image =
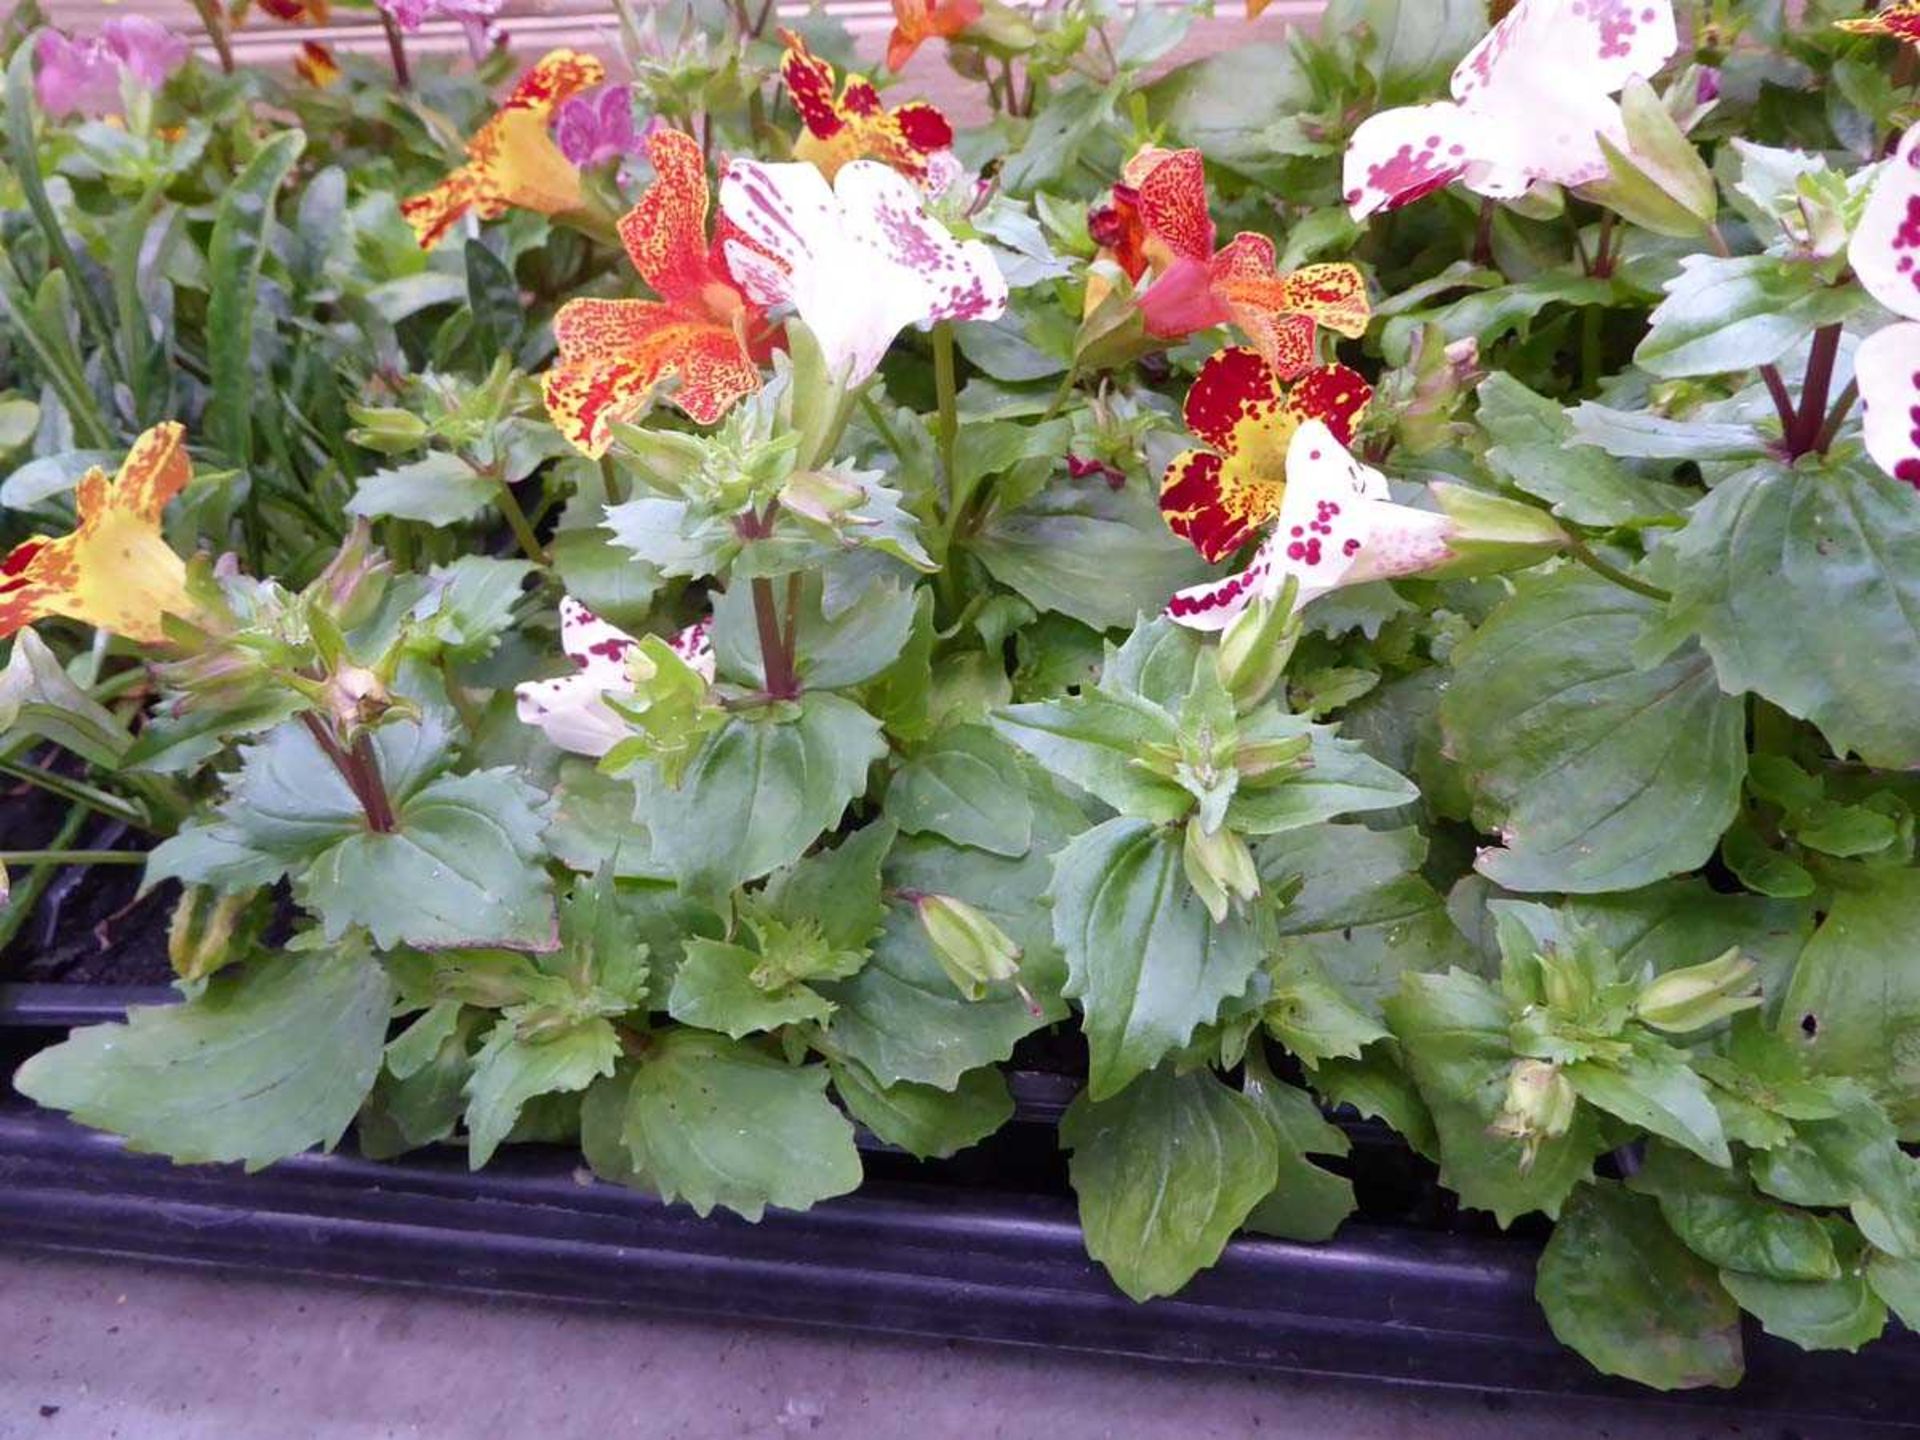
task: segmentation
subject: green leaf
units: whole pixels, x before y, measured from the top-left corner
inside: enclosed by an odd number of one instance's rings
[[[1162,823],[1179,819],[1193,808],[1193,797],[1177,784],[1132,762],[1150,745],[1175,745],[1179,736],[1173,717],[1157,705],[1137,697],[1092,688],[1075,697],[1005,707],[993,716],[993,726],[1004,738],[1023,749],[1049,771],[1126,814]]]
[[[807,985],[795,982],[768,991],[756,985],[750,976],[762,958],[757,952],[725,942],[696,938],[688,941],[685,954],[676,971],[667,1003],[668,1012],[684,1023],[727,1034],[736,1039],[789,1024],[828,1020],[835,1007]]]
[[[1438,1153],[1438,1139],[1432,1117],[1416,1085],[1398,1059],[1398,1047],[1389,1041],[1369,1045],[1358,1060],[1336,1058],[1321,1062],[1312,1075],[1313,1088],[1333,1104],[1350,1106],[1363,1116],[1381,1120],[1399,1133],[1416,1152],[1432,1160]]]
[[[965,1072],[951,1090],[906,1081],[883,1087],[859,1063],[839,1059],[830,1064],[835,1089],[851,1115],[877,1137],[922,1159],[944,1159],[998,1131],[1014,1113],[1014,1104],[1003,1074],[991,1065]]]
[[[305,148],[306,136],[298,130],[280,130],[265,142],[237,177],[219,195],[207,252],[209,287],[205,333],[211,394],[203,423],[209,437],[234,463],[245,467],[252,455],[252,418],[260,402],[260,373],[253,361],[254,315],[276,194]]]
[[[1675,620],[1696,629],[1727,692],[1755,691],[1786,711],[1817,724],[1838,755],[1852,751],[1873,766],[1905,768],[1920,764],[1920,708],[1913,704],[1910,677],[1920,671],[1920,495],[1864,462],[1816,473],[1764,463],[1725,480],[1694,510],[1687,525],[1670,543]]]
[[[391,518],[417,521],[436,526],[446,526],[473,519],[498,499],[499,484],[454,455],[437,451],[420,460],[363,476],[346,507],[348,513],[374,519]]]
[[[1703,864],[1737,810],[1745,757],[1743,709],[1737,698],[1722,693],[1706,656],[1690,645],[1649,669],[1636,665],[1635,646],[1657,612],[1652,603],[1581,569],[1567,569],[1522,584],[1454,654],[1455,674],[1439,711],[1451,753],[1460,763],[1474,792],[1476,817],[1504,843],[1480,856],[1475,868],[1509,889],[1589,892],[1630,889]]]
[[[1568,901],[1562,912],[1568,920],[1591,931],[1602,946],[1619,958],[1622,974],[1635,974],[1645,968],[1657,973],[1703,961],[1736,947],[1759,966],[1764,988],[1770,996],[1785,989],[1786,978],[1812,929],[1813,914],[1811,906],[1714,891],[1704,880],[1690,879],[1666,882],[1619,894],[1578,897]]]
[[[1920,1327],[1920,1260],[1901,1259],[1876,1250],[1871,1253],[1866,1268],[1868,1283],[1887,1306],[1910,1331]]]
[[[1913,1039],[1920,1031],[1920,977],[1910,955],[1914,935],[1920,934],[1920,872],[1905,869],[1870,871],[1864,879],[1870,888],[1838,890],[1823,923],[1802,952],[1782,1006],[1783,1032],[1796,1042],[1816,1072],[1857,1078],[1880,1097],[1905,1138],[1920,1138],[1920,1056]]]
[[[382,834],[362,829],[317,855],[296,882],[296,897],[319,914],[333,937],[352,925],[366,925],[382,949],[405,943],[425,947],[493,946],[548,951],[558,942],[551,884],[541,863],[541,819],[533,807],[540,794],[505,769],[434,779],[398,806],[396,831]]]
[[[451,660],[472,662],[482,659],[494,651],[501,635],[512,623],[514,609],[524,593],[525,582],[537,569],[530,561],[479,556],[463,556],[446,565],[434,567],[427,576],[428,590],[412,611],[423,637],[430,637]]]
[[[794,643],[797,673],[809,688],[826,689],[856,684],[882,673],[903,653],[913,623],[915,602],[912,592],[887,579],[865,585],[854,601],[828,619],[822,607],[822,587],[808,582],[797,616],[798,635]],[[765,681],[751,586],[738,580],[714,602],[713,642],[720,672],[745,684],[763,688]]]
[[[1271,709],[1248,716],[1242,724],[1241,739],[1246,742],[1287,739],[1303,734],[1310,736],[1309,766],[1279,783],[1262,786],[1241,784],[1227,809],[1227,826],[1247,836],[1272,835],[1320,824],[1337,816],[1397,808],[1419,799],[1419,789],[1398,773],[1367,755],[1359,742],[1339,738],[1332,727],[1314,725]]]
[[[471,352],[481,358],[484,365],[503,352],[511,353],[518,342],[524,318],[519,287],[511,267],[494,254],[480,239],[469,237],[463,250],[468,308],[472,321]]]
[[[1057,611],[1100,630],[1130,627],[1140,613],[1157,614],[1173,591],[1207,578],[1208,571],[1192,548],[1168,530],[1148,496],[1126,492],[1117,494],[1099,486],[1048,490],[1025,506],[991,518],[970,545],[995,579],[1014,590],[1040,611]]]
[[[1068,1108],[1060,1127],[1088,1254],[1104,1265],[1117,1286],[1136,1302],[1177,1291],[1200,1270],[1216,1263],[1228,1239],[1275,1186],[1278,1173],[1278,1143],[1263,1104],[1228,1087],[1206,1069],[1180,1075],[1158,1068],[1102,1101],[1085,1092]]]
[[[972,724],[947,728],[894,774],[885,798],[885,812],[904,832],[932,832],[959,843],[1013,858],[1025,854],[1032,842],[1033,813],[1025,779],[1015,754],[989,730]]]
[[[868,767],[886,753],[878,722],[852,702],[834,694],[809,691],[790,720],[774,707],[734,716],[707,741],[676,788],[666,784],[650,764],[635,771],[636,818],[650,829],[654,856],[689,890],[718,895],[800,857],[819,835],[838,822],[850,801],[865,791]]]
[[[1559,404],[1535,393],[1504,372],[1495,372],[1478,386],[1478,419],[1494,443],[1485,456],[1490,467],[1514,486],[1551,504],[1554,513],[1583,525],[1616,527],[1684,512],[1695,496],[1679,487],[1640,478],[1601,448],[1574,443],[1574,423]]]
[[[1617,1066],[1597,1061],[1579,1061],[1564,1067],[1563,1074],[1583,1100],[1650,1132],[1684,1147],[1714,1165],[1725,1167],[1732,1163],[1719,1117],[1704,1085],[1679,1051],[1656,1043],[1639,1045]]]
[[[1360,1007],[1329,979],[1312,954],[1284,948],[1268,969],[1272,990],[1260,1009],[1261,1019],[1271,1034],[1310,1067],[1333,1057],[1358,1058],[1367,1044],[1388,1035],[1374,1012]]]
[[[1616,459],[1711,460],[1753,460],[1769,453],[1764,437],[1750,425],[1709,421],[1695,417],[1676,419],[1651,412],[1619,410],[1585,400],[1568,412],[1571,425],[1571,438],[1578,446],[1593,447]]]
[[[1096,1102],[1110,1099],[1189,1040],[1197,1027],[1214,1019],[1223,1002],[1244,993],[1262,956],[1251,920],[1239,914],[1216,926],[1184,877],[1179,834],[1124,816],[1101,823],[1069,843],[1057,856],[1052,894],[1054,931],[1069,967],[1065,995],[1080,999],[1090,1054],[1088,1097]]]
[[[1846,1107],[1834,1118],[1797,1121],[1790,1142],[1750,1157],[1752,1179],[1763,1190],[1790,1203],[1815,1206],[1845,1206],[1871,1245],[1902,1258],[1920,1258],[1920,1162],[1901,1149],[1893,1126],[1879,1106],[1856,1089],[1849,1087]]]
[[[127,1022],[75,1030],[66,1041],[33,1055],[14,1075],[15,1089],[40,1105],[70,1112],[80,1122],[122,1135],[134,1149],[165,1154],[180,1163],[242,1161],[250,1171],[317,1146],[330,1149],[345,1131],[380,1070],[393,988],[385,972],[359,945],[267,955],[214,975],[201,997],[183,1004],[131,1007]]]
[[[1673,1146],[1657,1143],[1648,1146],[1642,1168],[1628,1180],[1630,1190],[1655,1197],[1670,1228],[1694,1253],[1716,1267],[1792,1281],[1838,1278],[1841,1271],[1825,1227],[1812,1214],[1770,1202],[1756,1194],[1743,1176],[1705,1163]]]
[[[853,1141],[853,1127],[825,1095],[829,1075],[824,1065],[791,1066],[750,1045],[698,1030],[656,1031],[642,1060],[634,1068],[620,1135],[636,1171],[666,1200],[685,1199],[702,1217],[719,1205],[757,1222],[768,1205],[797,1210],[858,1187],[862,1168]]]
[[[1647,333],[1635,352],[1635,364],[1659,377],[1672,378],[1739,372],[1779,360],[1820,326],[1840,321],[1864,305],[1863,295],[1853,287],[1829,286],[1815,264],[1769,254],[1729,257],[1696,254],[1681,257],[1681,272],[1666,285],[1666,299],[1650,314]]]
[[[1376,79],[1379,107],[1427,99],[1454,66],[1483,35],[1487,16],[1476,0],[1333,0],[1323,21],[1327,35],[1352,35],[1363,32],[1372,39],[1365,57],[1366,70]]]
[[[1590,1112],[1580,1108],[1564,1135],[1540,1139],[1531,1169],[1522,1169],[1523,1142],[1493,1133],[1489,1128],[1502,1110],[1512,1057],[1507,1009],[1499,994],[1483,980],[1456,969],[1443,974],[1408,973],[1402,977],[1400,993],[1386,1000],[1384,1009],[1402,1057],[1432,1115],[1439,1141],[1441,1182],[1456,1191],[1464,1204],[1491,1211],[1504,1227],[1519,1215],[1537,1209],[1556,1216],[1569,1194],[1589,1176],[1593,1159],[1607,1147]]]
[[[881,868],[895,840],[894,828],[884,822],[863,827],[832,849],[822,849],[771,875],[761,895],[772,911],[791,922],[810,921],[819,925],[827,943],[834,948],[865,952],[880,927],[885,913]]]
[[[1827,1280],[1793,1280],[1723,1269],[1719,1280],[1742,1308],[1757,1316],[1766,1332],[1806,1349],[1855,1351],[1881,1334],[1887,1322],[1888,1306],[1870,1283],[1858,1235],[1840,1221],[1828,1222],[1843,1251],[1840,1275]]]
[[[554,1033],[522,1039],[514,1019],[503,1017],[496,1023],[475,1058],[467,1087],[466,1125],[469,1133],[469,1165],[476,1170],[484,1166],[513,1128],[527,1102],[541,1095],[584,1091],[596,1077],[612,1075],[621,1045],[610,1021],[594,1016]]]
[[[1245,1228],[1260,1234],[1311,1243],[1329,1239],[1357,1206],[1352,1182],[1311,1162],[1309,1155],[1345,1156],[1352,1146],[1345,1133],[1325,1119],[1308,1092],[1276,1080],[1255,1053],[1248,1055],[1246,1093],[1264,1106],[1277,1140],[1277,1186],[1248,1215]]]
[[[56,656],[31,627],[18,630],[7,663],[0,671],[0,734],[14,741],[31,735],[50,740],[102,769],[114,770],[134,742],[125,724],[72,680]]]
[[[1653,1198],[1631,1194],[1613,1182],[1598,1181],[1579,1190],[1556,1227],[1540,1259],[1535,1293],[1556,1336],[1605,1374],[1619,1375],[1659,1390],[1736,1384],[1744,1371],[1738,1307],[1721,1286],[1712,1267],[1692,1254],[1668,1229]]]
[[[375,1160],[390,1159],[414,1149],[450,1138],[466,1108],[465,1086],[473,1067],[469,1049],[474,1028],[483,1013],[454,1001],[440,1001],[425,1012],[387,1046],[385,1066],[355,1121],[356,1145],[362,1155]]]

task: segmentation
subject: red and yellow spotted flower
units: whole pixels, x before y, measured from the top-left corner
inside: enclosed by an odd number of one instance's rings
[[[323,25],[329,23],[331,12],[329,0],[258,0],[260,9],[273,18],[288,24]],[[237,16],[244,13],[244,5],[235,5]]]
[[[1305,421],[1321,420],[1343,445],[1350,443],[1354,426],[1372,395],[1371,388],[1359,374],[1339,364],[1317,367],[1288,385],[1255,349],[1231,346],[1208,358],[1186,398],[1184,413],[1188,430],[1211,449],[1186,451],[1172,460],[1165,473],[1159,503],[1169,527],[1192,544],[1209,563],[1231,556],[1260,528],[1279,514],[1286,487],[1286,455],[1294,434]]]
[[[594,458],[606,452],[613,422],[632,412],[663,379],[677,377],[679,386],[666,398],[699,423],[714,423],[740,398],[762,385],[758,361],[767,358],[771,342],[764,312],[745,297],[729,270],[724,242],[748,243],[723,220],[708,242],[709,189],[700,145],[684,132],[661,131],[648,138],[648,151],[657,178],[618,226],[634,266],[661,300],[575,299],[562,306],[552,325],[560,359],[542,382],[552,421],[575,446]]]
[[[169,500],[185,486],[191,474],[182,425],[168,421],[138,437],[113,481],[97,466],[86,473],[76,487],[77,528],[65,537],[30,537],[0,560],[0,638],[51,615],[75,619],[146,645],[163,642],[162,614],[191,616],[196,609],[187,594],[185,562],[165,543],[160,531],[161,516]]]
[[[1887,36],[1920,46],[1920,0],[1890,0],[1871,14],[1834,22],[1838,28],[1852,33]]]
[[[497,113],[467,142],[468,161],[430,190],[403,200],[401,210],[424,248],[432,248],[469,210],[483,219],[494,219],[515,207],[558,215],[582,206],[580,174],[559,149],[548,132],[553,110],[572,96],[604,82],[605,66],[595,57],[563,48],[550,53],[523,75]]]
[[[984,10],[982,0],[892,0],[895,23],[888,46],[886,63],[890,71],[899,72],[924,42],[933,38],[953,39],[981,18]]]
[[[329,88],[341,78],[342,70],[332,52],[324,44],[308,41],[302,43],[300,51],[293,63],[294,70],[302,80],[316,88]]]
[[[787,50],[782,62],[782,78],[804,126],[792,149],[795,159],[812,163],[831,181],[845,163],[862,158],[879,160],[924,186],[929,182],[935,157],[951,149],[954,137],[951,125],[938,109],[924,102],[911,102],[888,110],[869,78],[850,74],[835,96],[836,73],[831,65],[813,54],[799,35],[782,30]]]
[[[1319,325],[1353,339],[1363,334],[1371,317],[1363,275],[1349,264],[1318,264],[1279,274],[1273,241],[1255,232],[1240,232],[1216,252],[1216,233],[1207,205],[1202,157],[1198,150],[1169,151],[1150,147],[1139,151],[1126,165],[1108,203],[1090,216],[1089,228],[1104,253],[1136,283],[1148,281],[1138,300],[1147,333],[1159,339],[1176,339],[1229,322],[1242,330],[1283,380],[1305,373],[1316,363],[1315,338]],[[1089,309],[1102,298],[1089,286]]]

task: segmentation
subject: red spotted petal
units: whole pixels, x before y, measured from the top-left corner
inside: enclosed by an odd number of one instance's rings
[[[1869,15],[1834,22],[1838,28],[1853,33],[1887,36],[1920,46],[1920,0],[1891,0]]]
[[[1229,309],[1216,292],[1210,267],[1203,261],[1183,256],[1176,259],[1139,297],[1139,307],[1147,334],[1163,339],[1176,339],[1225,323],[1230,317]]]
[[[807,131],[821,139],[832,138],[845,124],[834,96],[835,74],[832,66],[812,53],[803,39],[796,32],[782,29],[781,35],[786,47],[781,66],[782,79]]]
[[[1222,451],[1234,447],[1236,431],[1243,421],[1268,414],[1278,407],[1284,393],[1271,369],[1256,351],[1243,347],[1231,347],[1215,353],[1203,365],[1187,397],[1183,411],[1188,430],[1204,443]]]
[[[704,160],[698,141],[679,131],[663,130],[648,138],[648,153],[657,177],[619,224],[619,232],[636,270],[657,293],[671,301],[700,301],[709,285],[726,282],[714,269],[708,247],[706,226],[710,200]]]
[[[1159,506],[1170,529],[1191,543],[1207,561],[1216,563],[1231,556],[1265,523],[1277,514],[1284,487],[1284,475],[1256,471],[1209,451],[1188,451],[1174,458],[1163,477]]]
[[[543,117],[552,113],[561,103],[575,95],[598,86],[605,81],[605,66],[593,55],[567,49],[559,49],[549,53],[523,74],[503,104],[501,109],[531,111]]]
[[[1188,149],[1175,151],[1144,151],[1129,162],[1125,178],[1137,192],[1138,209],[1147,238],[1148,259],[1163,266],[1180,256],[1206,261],[1214,252],[1215,229],[1207,208],[1203,160],[1199,150]]]
[[[666,399],[699,423],[716,422],[740,397],[759,388],[762,376],[734,329],[677,306],[649,301],[578,299],[565,304],[554,318],[554,332],[561,359],[543,378],[543,391],[552,422],[575,446],[591,456],[603,455],[611,440],[610,424],[633,414],[663,380],[677,376],[678,386]]]
[[[1288,393],[1284,407],[1294,420],[1294,427],[1307,420],[1321,420],[1343,446],[1351,446],[1355,428],[1373,394],[1371,387],[1363,377],[1344,365],[1330,364],[1311,371],[1302,377]]]

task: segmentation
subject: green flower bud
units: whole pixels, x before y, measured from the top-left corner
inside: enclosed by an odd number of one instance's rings
[[[185,887],[171,917],[168,933],[168,953],[173,970],[186,981],[201,981],[243,954],[244,946],[235,945],[236,929],[256,891],[222,895],[202,886]]]
[[[1260,877],[1246,842],[1235,832],[1222,826],[1210,833],[1195,820],[1186,824],[1182,860],[1188,881],[1217,924],[1225,921],[1234,901],[1249,902],[1260,892]]]
[[[1695,1030],[1763,1003],[1754,962],[1741,955],[1736,946],[1710,961],[1661,974],[1642,987],[1634,1002],[1634,1013],[1643,1023],[1670,1034]]]
[[[914,898],[918,918],[933,947],[935,956],[954,984],[969,1001],[983,998],[990,983],[1017,979],[1021,950],[1001,928],[975,907],[953,896],[923,893]]]
[[[1502,1110],[1489,1128],[1492,1134],[1522,1141],[1521,1171],[1530,1169],[1541,1142],[1564,1135],[1571,1124],[1577,1103],[1577,1094],[1556,1064],[1534,1059],[1517,1059],[1509,1069]]]
[[[1294,605],[1298,582],[1290,576],[1279,594],[1252,603],[1229,624],[1221,638],[1216,656],[1219,676],[1240,714],[1246,714],[1265,700],[1284,675],[1301,631]]]
[[[788,477],[778,496],[782,504],[797,515],[824,526],[835,528],[848,521],[849,513],[867,499],[867,488],[846,475],[830,470],[805,470]],[[874,523],[856,520],[852,523]]]
[[[1597,138],[1610,168],[1606,178],[1583,187],[1584,193],[1639,226],[1665,236],[1688,239],[1706,235],[1717,212],[1717,191],[1710,171],[1667,108],[1644,80],[1635,78],[1620,94],[1626,145],[1623,150],[1603,134]]]

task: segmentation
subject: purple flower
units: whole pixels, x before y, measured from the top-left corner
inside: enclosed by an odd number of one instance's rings
[[[376,0],[404,31],[417,31],[431,17],[457,20],[465,29],[470,52],[476,60],[483,59],[495,43],[504,38],[497,30],[494,19],[503,6],[505,0]]]
[[[563,155],[577,167],[588,168],[616,159],[622,159],[641,153],[644,138],[635,127],[630,88],[624,84],[615,84],[565,102],[558,111],[553,132]]]
[[[1703,105],[1710,103],[1718,99],[1721,89],[1721,73],[1717,67],[1702,67],[1696,82],[1696,103]]]
[[[155,89],[185,61],[191,49],[187,42],[147,16],[129,15],[108,20],[99,37],[80,39],[49,31],[42,34],[36,46],[36,91],[41,107],[55,117],[78,113],[95,116],[116,113],[121,109],[121,79],[123,72],[146,89]]]

